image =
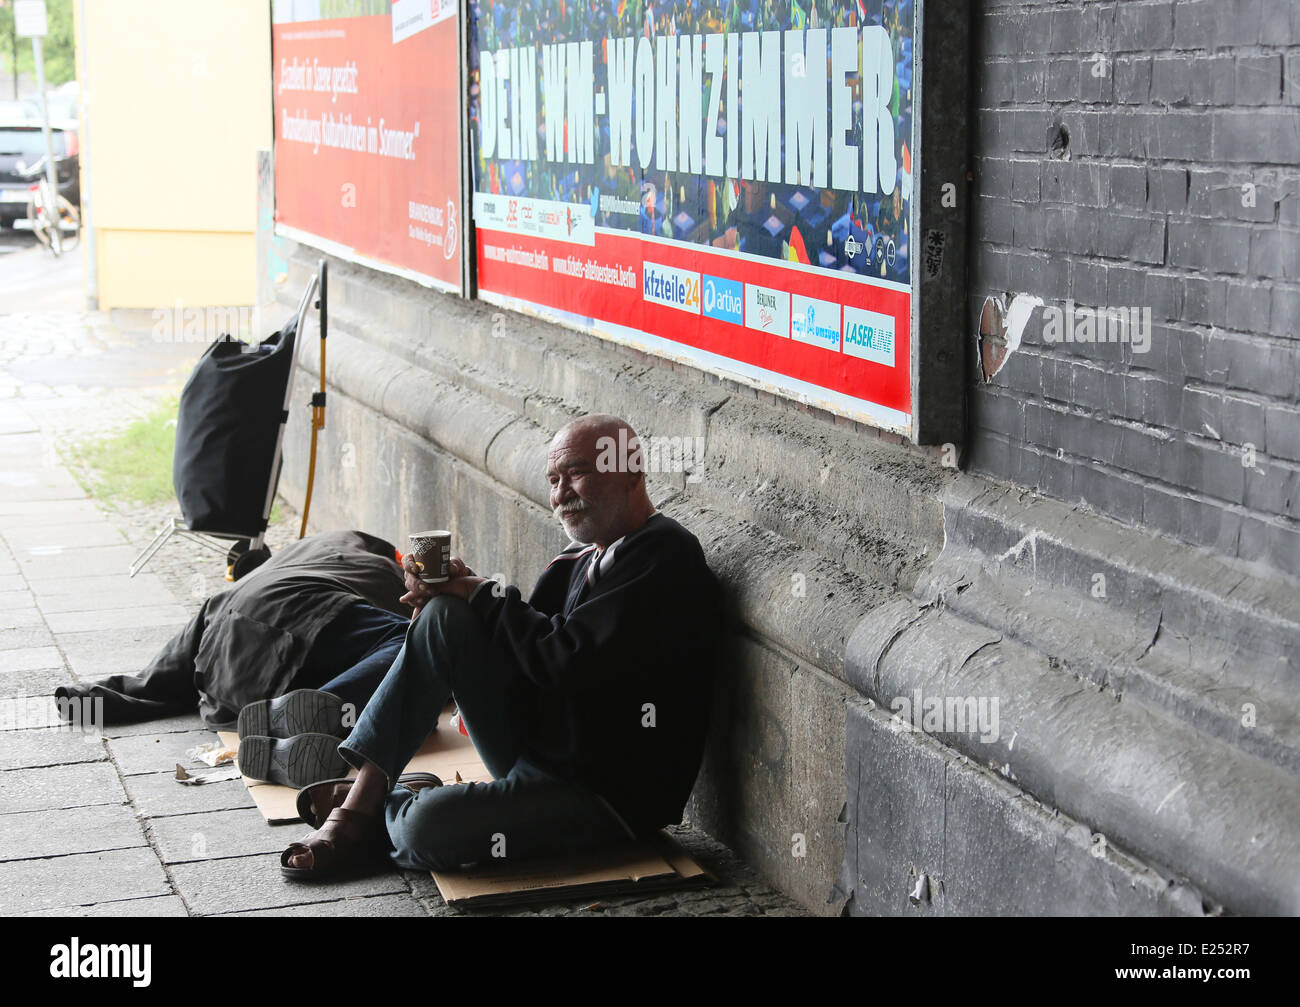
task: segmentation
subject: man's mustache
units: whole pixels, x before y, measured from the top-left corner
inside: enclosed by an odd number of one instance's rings
[[[582,512],[586,511],[590,509],[590,505],[584,500],[578,498],[554,507],[554,513],[557,518],[561,518],[570,514]]]

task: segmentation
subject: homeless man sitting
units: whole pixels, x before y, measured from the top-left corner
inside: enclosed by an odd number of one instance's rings
[[[479,577],[454,558],[451,580],[427,586],[407,556],[407,600],[418,610],[401,651],[338,751],[359,773],[354,781],[326,781],[305,789],[298,802],[316,831],[280,855],[287,877],[313,878],[355,868],[386,849],[393,864],[406,869],[451,870],[499,856],[519,858],[566,853],[647,835],[680,819],[702,759],[722,615],[720,591],[697,539],[676,521],[655,511],[647,492],[638,439],[628,424],[612,415],[589,415],[564,426],[551,441],[547,465],[551,506],[573,542],[544,570],[527,602],[516,589]],[[435,777],[400,779],[403,768],[421,746],[450,697],[457,703],[467,731],[493,780],[441,787]],[[624,464],[610,463],[614,445],[626,446]]]

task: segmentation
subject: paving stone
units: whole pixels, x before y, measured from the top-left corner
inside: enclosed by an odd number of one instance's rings
[[[31,769],[16,769],[0,772],[0,807],[7,813],[124,803],[127,797],[112,764],[105,762],[92,762],[75,765],[62,765]]]
[[[324,902],[346,897],[406,893],[406,885],[396,871],[389,870],[373,876],[342,881],[311,883],[290,881],[281,875],[278,854],[175,865],[171,870],[177,892],[195,915],[210,915]]]
[[[134,578],[123,575],[107,575],[83,578],[58,578],[34,582],[31,588],[37,605],[47,614],[59,612],[94,611],[144,606],[174,604],[173,595],[156,575],[141,574]]]
[[[301,823],[291,825],[273,826],[266,824],[260,812],[254,809],[242,809],[152,819],[150,825],[150,834],[164,864],[171,864],[256,855],[277,855],[291,843],[301,839],[310,829]]]
[[[34,729],[50,727],[63,727],[67,724],[51,695],[0,698],[0,731]]]
[[[13,573],[0,576],[0,593],[23,590],[27,590],[27,581],[19,574]]]
[[[57,547],[65,554],[72,551],[90,547],[111,546],[121,546],[127,544],[123,535],[109,522],[101,517],[92,521],[34,524],[13,526],[5,522],[3,535],[12,553],[17,557],[25,555],[53,555],[45,550]]]
[[[195,712],[144,722],[109,726],[104,729],[104,734],[110,738],[121,738],[147,734],[158,734],[202,730],[207,730],[200,716]]]
[[[0,861],[48,857],[147,846],[147,841],[141,826],[129,805],[102,805],[90,807],[17,813],[0,816]]]
[[[126,777],[124,782],[132,803],[138,812],[149,818],[230,809],[253,807],[254,803],[242,781],[238,779],[198,786],[183,786],[175,780],[172,773]]]
[[[220,741],[214,731],[189,731],[180,733],[166,732],[144,733],[111,739],[108,747],[124,776],[150,773],[173,772],[177,763],[200,772],[210,769],[186,755],[187,749]]]
[[[166,875],[153,850],[141,848],[66,856],[40,860],[13,861],[0,864],[0,914],[12,914],[70,906],[86,906],[104,902],[172,894]]]
[[[86,499],[85,491],[67,474],[37,471],[24,471],[11,468],[0,469],[0,501],[49,501],[67,499]]]
[[[246,912],[222,914],[232,916],[303,917],[424,917],[428,915],[418,901],[409,895],[399,894],[350,898],[341,900]]]
[[[31,607],[33,602],[32,593],[25,589],[0,592],[0,610],[18,609]]]
[[[58,633],[58,640],[68,665],[80,680],[90,681],[116,674],[134,674],[147,667],[159,650],[174,634],[176,628],[151,626],[128,630],[105,630],[83,633]]]
[[[105,902],[84,906],[64,907],[20,914],[29,917],[73,917],[82,918],[188,917],[182,900],[173,895],[151,897]]]
[[[0,628],[9,629],[45,625],[44,616],[33,603],[26,606],[6,609],[0,609]]]
[[[46,623],[55,634],[75,634],[103,630],[132,630],[150,627],[167,627],[173,632],[188,622],[190,615],[188,610],[177,605],[166,603],[155,603],[147,605],[92,611],[46,612]]]
[[[103,546],[65,550],[57,554],[37,556],[17,555],[21,572],[31,581],[68,577],[73,570],[88,576],[125,573],[136,555],[136,550],[127,545],[114,546]]]
[[[22,501],[0,501],[0,524],[5,530],[43,526],[59,520],[75,523],[89,522],[104,517],[105,513],[91,498],[32,502]]]
[[[56,729],[52,730],[26,730],[0,731],[0,771],[21,768],[31,768],[108,760],[102,739],[91,734]]]
[[[22,435],[28,435],[40,432],[34,421],[23,411],[16,409],[5,409],[0,411],[0,433],[5,440],[14,439],[27,439]]]
[[[11,698],[21,697],[30,698],[52,697],[55,687],[72,682],[72,676],[64,667],[34,669],[18,672],[0,672],[0,697]]]
[[[142,584],[151,585],[155,587],[162,586],[154,574],[142,574],[132,579],[124,570],[120,572],[81,577],[75,576],[66,576],[42,579],[32,584],[31,589],[38,599],[61,595],[73,595],[85,599],[92,609],[98,609],[101,603],[120,592]],[[0,515],[0,526],[7,520]]]
[[[45,647],[53,647],[54,639],[47,627],[40,625],[6,628],[0,628],[0,651]]]
[[[49,645],[47,646],[23,647],[0,651],[0,675],[5,673],[59,667],[63,664],[62,656],[56,647]]]

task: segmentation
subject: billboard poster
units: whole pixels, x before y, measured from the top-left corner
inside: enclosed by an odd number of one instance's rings
[[[899,432],[911,431],[913,98],[916,3],[903,0],[469,0],[469,111],[479,295]]]
[[[461,290],[460,128],[458,0],[392,0],[310,0],[277,0],[273,8],[273,59],[276,231],[346,258],[447,290]]]

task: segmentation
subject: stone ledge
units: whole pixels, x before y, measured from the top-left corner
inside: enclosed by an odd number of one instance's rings
[[[898,698],[967,697],[998,702],[997,730],[988,738],[950,722],[936,732],[944,744],[998,773],[1044,804],[1057,809],[1172,874],[1183,876],[1232,911],[1256,914],[1300,913],[1300,884],[1293,869],[1300,855],[1300,785],[1294,777],[1177,721],[1135,704],[1122,702],[1052,666],[1046,656],[940,608],[899,600],[872,612],[850,640],[846,660],[850,683],[889,711],[903,710]]]
[[[1123,697],[1135,699],[1293,773],[1300,773],[1300,710],[1295,701],[1297,646],[1300,641],[1300,594],[1286,578],[1194,550],[1165,538],[1119,525],[1108,519],[974,478],[951,484],[945,496],[948,536],[942,556],[927,572],[916,594],[1048,655],[1064,669]],[[1251,724],[1242,723],[1246,703],[1257,715]]]
[[[837,889],[841,896],[853,895],[847,907],[851,915],[929,916],[992,915],[1199,916],[1205,911],[1198,890],[1162,874],[1070,817],[1040,805],[1015,786],[927,736],[902,730],[886,713],[860,701],[848,703],[846,741],[851,808],[858,809],[848,823],[846,860]],[[915,904],[909,899],[922,875],[927,879]]]

